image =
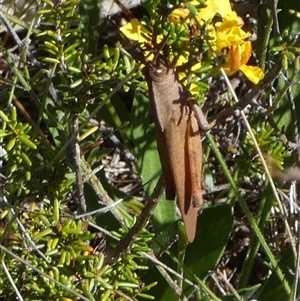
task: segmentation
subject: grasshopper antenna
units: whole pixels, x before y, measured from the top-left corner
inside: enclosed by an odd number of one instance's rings
[[[118,47],[125,52],[127,52],[127,55],[131,55],[137,62],[140,62],[145,65],[149,63],[149,62],[143,53],[141,49],[132,43],[132,41],[122,33],[119,29],[119,28],[112,19],[108,19],[109,23],[116,29],[117,37],[118,41],[120,41]]]
[[[156,61],[161,51],[165,46],[167,42],[167,40],[168,40],[171,33],[171,31],[166,35],[168,36],[165,36],[161,43],[158,46],[158,48],[153,60],[153,62],[157,62]]]

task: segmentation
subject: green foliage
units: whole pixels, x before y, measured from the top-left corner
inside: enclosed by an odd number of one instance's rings
[[[0,135],[6,147],[5,148],[7,152],[6,158],[7,160],[7,171],[10,176],[8,183],[12,184],[14,182],[19,184],[17,185],[9,185],[10,189],[10,193],[20,195],[24,189],[22,189],[22,185],[26,182],[30,181],[31,177],[31,169],[32,163],[31,158],[37,148],[36,143],[32,141],[30,136],[28,135],[31,131],[32,127],[27,123],[18,122],[17,113],[16,107],[12,106],[9,116],[2,111],[0,111],[0,115],[3,122],[2,130],[0,128]],[[26,193],[30,192],[25,190],[25,194]]]
[[[41,69],[26,74],[27,65],[24,61],[24,69],[13,66],[8,76],[10,80],[10,87],[6,92],[14,102],[10,104],[5,101],[5,94],[1,99],[1,142],[7,153],[5,157],[6,163],[1,171],[5,176],[5,181],[1,184],[5,193],[6,204],[1,213],[2,244],[5,249],[1,249],[2,268],[6,265],[19,293],[25,300],[39,299],[52,300],[73,299],[76,294],[87,300],[124,300],[129,297],[135,300],[142,298],[152,298],[147,292],[154,284],[144,284],[140,278],[140,270],[145,271],[148,267],[137,263],[140,257],[137,253],[141,251],[149,251],[149,234],[141,234],[140,241],[135,243],[131,252],[123,256],[113,266],[107,266],[102,248],[98,250],[91,246],[96,234],[90,232],[87,221],[75,220],[72,216],[66,217],[70,195],[74,194],[76,169],[72,157],[72,145],[77,134],[74,125],[75,120],[79,120],[82,147],[89,149],[97,140],[101,139],[100,124],[89,119],[106,120],[111,126],[120,127],[123,121],[116,103],[110,102],[117,90],[111,93],[116,82],[124,81],[124,92],[132,84],[124,78],[135,68],[135,62],[131,60],[117,48],[109,48],[104,44],[96,54],[87,52],[86,29],[79,15],[79,1],[69,1],[56,4],[46,0],[38,8],[36,18],[40,18],[43,25],[34,31],[33,37],[39,48],[38,58],[43,64]],[[86,201],[89,209],[99,202],[99,197],[107,205],[114,203],[104,190],[99,180],[90,176],[93,172],[91,168],[99,167],[99,161],[112,150],[104,148],[100,151],[87,152],[88,167],[83,159],[81,168],[91,180],[85,185],[92,188],[94,195]],[[14,297],[17,290],[11,285],[7,274],[1,267],[1,296]],[[124,211],[123,206],[119,206],[115,213],[120,222],[117,226],[123,234],[127,228],[123,221],[130,217]],[[29,104],[32,115],[22,113],[27,109],[19,110],[27,96],[31,97]],[[3,44],[1,50],[10,58],[10,50]],[[135,72],[132,81],[141,76],[140,72]],[[14,256],[5,253],[7,249],[13,252]],[[48,137],[44,134],[46,127],[49,132]],[[37,270],[33,271],[30,265],[34,266]],[[18,82],[24,87],[22,91]],[[111,216],[108,221],[113,224]],[[104,220],[101,224],[106,226]]]
[[[119,294],[121,299],[122,293],[133,297],[141,295],[146,296],[147,287],[141,286],[138,275],[138,271],[147,269],[147,267],[137,264],[135,252],[137,247],[133,247],[133,252],[123,257],[112,267],[106,264],[104,254],[95,251],[89,244],[96,236],[87,229],[87,223],[69,218],[59,217],[60,213],[55,211],[55,205],[42,208],[32,202],[28,212],[20,215],[18,219],[26,228],[26,232],[31,238],[37,249],[45,255],[46,260],[38,256],[33,250],[28,252],[27,248],[22,248],[23,234],[12,220],[8,210],[2,213],[1,220],[12,224],[10,231],[2,231],[1,244],[12,251],[20,258],[35,266],[40,271],[46,273],[49,277],[32,273],[28,267],[14,257],[4,253],[0,256],[6,263],[18,289],[24,299],[57,300],[57,298],[70,298],[74,296],[74,291],[86,297],[90,300],[111,300],[115,294]],[[2,268],[0,281],[1,293],[7,297],[13,296],[14,292]],[[148,251],[141,247],[140,241],[138,250]],[[27,274],[25,281],[22,277],[22,272]],[[51,280],[55,280],[61,284],[59,285]]]
[[[260,126],[258,130],[253,129],[256,138],[261,150],[267,159],[268,156],[273,159],[273,165],[274,163],[278,169],[283,169],[284,159],[290,156],[286,151],[283,141],[278,138],[279,133],[276,134],[274,131],[274,128],[269,125],[264,123],[260,123]],[[252,139],[248,136],[246,136],[245,146],[247,147],[248,154],[252,147],[255,152]],[[252,165],[254,169],[261,169],[262,167],[261,162],[254,163],[252,160]]]

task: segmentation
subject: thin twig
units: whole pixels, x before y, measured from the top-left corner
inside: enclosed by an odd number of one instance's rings
[[[28,41],[26,40],[25,42],[21,41],[21,40],[16,32],[10,23],[4,15],[0,9],[0,20],[6,27],[11,36],[19,48],[20,49],[25,49],[26,53],[26,55],[32,63],[36,66],[40,68],[44,67],[43,66],[28,50]]]
[[[110,197],[104,188],[101,182],[98,177],[94,174],[89,178],[89,183],[94,190],[99,199],[99,202],[106,205],[111,206],[112,212],[115,217],[120,223],[122,226],[124,223],[124,217],[120,211],[119,209],[114,206],[115,202]],[[81,162],[80,160],[82,170],[85,175],[87,174],[89,175],[93,173],[92,169],[91,168],[84,158],[81,158]]]
[[[79,212],[81,215],[86,213],[86,204],[84,192],[83,180],[81,166],[81,156],[79,142],[79,135],[78,131],[79,129],[78,120],[78,116],[74,116],[73,127],[73,132],[77,132],[76,138],[74,142],[73,147],[72,158],[75,160],[72,160],[75,167],[76,183],[77,200]]]
[[[154,210],[160,198],[164,188],[164,182],[161,176],[152,195],[151,199],[147,200],[146,204],[135,224],[121,240],[120,242],[112,252],[106,259],[107,264],[111,264],[115,262],[122,254],[129,250],[136,239],[138,235],[143,229],[146,225]]]
[[[15,209],[10,206],[8,206],[10,209],[11,213],[13,217],[11,217],[16,219],[14,220],[16,220],[21,232],[26,238],[34,251],[38,253],[41,258],[43,258],[43,260],[49,264],[50,262],[48,258],[42,253],[31,238],[29,234],[27,232],[25,228],[18,217],[17,216],[19,212],[14,210]],[[9,205],[7,198],[3,195],[1,195],[1,198],[4,203],[8,205]],[[3,237],[5,237],[5,234],[3,234]],[[6,229],[9,230],[9,228]],[[0,241],[1,243],[1,238]]]
[[[272,68],[265,76],[263,80],[257,85],[247,94],[240,100],[238,100],[233,89],[230,89],[233,96],[236,102],[233,106],[223,111],[208,119],[209,129],[220,123],[226,122],[227,118],[232,118],[236,113],[241,111],[260,95],[261,95],[266,88],[278,77],[282,68],[281,64],[277,62]],[[227,77],[227,85],[231,88],[231,86],[229,81]],[[224,72],[222,76],[227,76]]]
[[[10,283],[14,290],[16,295],[20,301],[24,301],[24,300],[21,295],[15,283],[14,282],[13,277],[12,279],[10,272],[9,274],[9,270],[8,270],[4,261],[5,260],[1,260],[1,263],[4,271]]]

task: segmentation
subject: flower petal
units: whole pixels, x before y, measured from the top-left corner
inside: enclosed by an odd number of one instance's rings
[[[121,32],[129,39],[141,43],[147,42],[151,39],[150,38],[148,39],[144,36],[149,36],[150,34],[150,32],[145,28],[142,25],[137,19],[132,19],[130,22],[120,28]]]
[[[207,0],[206,3],[206,7],[200,10],[199,14],[197,15],[197,19],[202,25],[203,21],[207,21],[213,19],[214,16],[218,13],[222,16],[223,16],[232,12],[231,8],[230,3],[228,0]],[[194,3],[192,0],[192,4]]]
[[[189,14],[189,10],[185,8],[178,8],[174,9],[171,13],[169,17],[170,22],[176,23],[175,24],[180,22],[181,18],[186,18]]]
[[[246,64],[249,60],[251,56],[252,52],[252,45],[250,41],[247,41],[242,44],[241,45],[241,56],[240,61],[241,59],[241,64]]]
[[[264,78],[264,74],[262,70],[258,67],[254,66],[241,65],[240,68],[240,69],[245,75],[249,80],[255,84],[259,84],[257,83]]]

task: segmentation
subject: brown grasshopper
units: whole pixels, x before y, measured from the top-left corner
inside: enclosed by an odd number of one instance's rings
[[[189,242],[193,242],[196,233],[197,219],[198,212],[201,208],[203,201],[201,189],[202,175],[202,149],[201,134],[210,129],[217,124],[225,121],[233,116],[236,111],[241,110],[254,98],[279,74],[280,66],[275,66],[266,76],[264,80],[249,93],[238,103],[213,117],[212,119],[207,121],[200,107],[195,100],[188,89],[179,81],[177,71],[163,55],[158,54],[153,61],[147,63],[144,71],[149,91],[150,107],[150,113],[154,121],[156,129],[156,138],[165,181],[166,198],[171,200],[177,198],[181,214],[185,225],[187,237]]]
[[[228,117],[232,117],[236,111],[241,110],[254,98],[278,75],[280,68],[277,64],[266,76],[264,80],[249,93],[238,103],[213,117],[212,120],[207,121],[201,109],[189,91],[179,80],[177,71],[165,57],[158,50],[152,62],[147,61],[143,54],[135,49],[131,45],[128,50],[134,58],[145,64],[144,72],[149,91],[150,107],[150,113],[155,124],[156,130],[156,138],[165,181],[166,198],[172,200],[177,197],[180,211],[185,225],[188,241],[192,243],[195,237],[198,213],[203,203],[201,188],[202,174],[202,148],[201,133],[208,130],[218,123],[226,121]],[[168,37],[166,37],[159,48],[162,49]]]
[[[188,241],[192,242],[195,236],[197,220],[197,214],[203,202],[201,190],[202,156],[202,150],[201,133],[198,123],[199,118],[194,115],[193,107],[196,103],[188,89],[181,84],[176,71],[164,56],[158,55],[153,62],[147,64],[145,70],[145,75],[149,89],[150,103],[150,113],[155,123],[157,143],[165,181],[166,197],[171,200],[177,198],[182,217],[185,225]]]

